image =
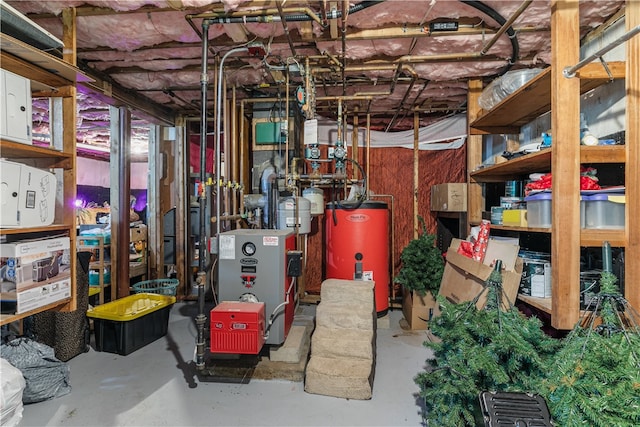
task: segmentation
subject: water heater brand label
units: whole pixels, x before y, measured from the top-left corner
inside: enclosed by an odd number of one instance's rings
[[[239,329],[239,330],[243,330],[247,329],[247,324],[243,323],[233,323],[232,325],[232,329],[236,330]]]
[[[353,222],[360,223],[369,221],[370,217],[369,215],[360,213],[356,213],[358,214],[352,214],[347,216],[347,220]]]
[[[278,246],[278,240],[279,240],[277,236],[263,236],[263,240],[262,238],[263,244],[265,246]]]

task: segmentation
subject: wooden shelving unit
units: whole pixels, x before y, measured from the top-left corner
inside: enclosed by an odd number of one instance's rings
[[[521,127],[551,110],[553,143],[551,148],[488,167],[469,171],[469,195],[475,199],[469,201],[469,214],[471,218],[479,218],[482,204],[477,200],[483,196],[475,189],[479,183],[498,182],[523,178],[534,172],[553,172],[552,226],[548,229],[519,227],[491,226],[495,229],[531,233],[547,233],[551,235],[552,269],[552,298],[537,298],[520,295],[520,300],[551,315],[551,325],[558,329],[571,329],[580,317],[579,291],[579,260],[581,247],[600,247],[606,240],[614,247],[625,247],[627,260],[639,257],[640,230],[638,216],[634,207],[639,205],[640,191],[635,188],[640,176],[640,152],[638,148],[639,118],[628,112],[638,111],[640,79],[637,75],[638,53],[638,42],[628,41],[626,62],[608,63],[611,75],[597,62],[583,67],[576,78],[568,79],[562,76],[562,67],[579,62],[579,58],[571,56],[578,51],[579,40],[572,30],[578,21],[577,2],[574,10],[568,8],[552,12],[552,65],[489,111],[469,108],[470,135],[496,134],[501,133],[518,134]],[[576,179],[580,164],[593,164],[612,163],[624,165],[627,185],[626,224],[625,230],[592,230],[580,229],[579,185]],[[579,98],[581,94],[608,82],[613,78],[626,78],[627,102],[626,145],[585,147],[573,142],[579,140]],[[632,262],[625,266],[625,296],[636,310],[640,309],[640,269]],[[637,25],[640,20],[640,8],[628,1],[627,29]],[[470,147],[470,163],[478,157],[478,149]],[[475,145],[482,141],[471,135],[470,139]]]
[[[105,236],[78,236],[76,247],[78,251],[85,251],[92,252],[92,260],[89,265],[89,270],[99,275],[98,285],[90,285],[99,289],[98,298],[100,304],[104,304],[105,300],[105,288],[109,287],[110,291],[110,301],[116,300],[116,287],[114,282],[115,277],[110,273],[110,283],[105,283],[105,279],[111,268],[111,247],[110,243],[105,243]]]
[[[75,128],[75,85],[78,80],[89,80],[78,68],[47,53],[4,34],[0,35],[0,63],[3,69],[24,77],[30,79],[32,92],[37,92],[37,96],[62,97],[63,137],[55,141],[52,148],[34,146],[0,139],[0,155],[6,159],[42,169],[53,169],[60,172],[58,185],[61,189],[57,201],[54,224],[47,226],[39,226],[27,228],[0,228],[0,236],[5,236],[13,240],[41,238],[54,235],[67,235],[70,240],[70,254],[76,255],[76,231],[73,199],[76,193],[75,161],[76,157]],[[73,311],[77,306],[77,290],[75,278],[76,256],[70,256],[71,284],[71,298],[52,304],[44,305],[36,309],[18,314],[12,313],[0,315],[0,325],[12,323],[42,311],[50,310]]]
[[[471,134],[496,134],[505,133],[510,134],[519,132],[521,126],[525,125],[541,115],[551,110],[551,68],[547,68],[531,80],[511,96],[507,97],[490,110],[485,112],[472,123]],[[614,79],[625,78],[625,64],[621,62],[607,63],[611,71],[611,76],[607,75],[601,64],[597,63],[588,64],[578,73],[577,78],[581,78],[580,83],[580,93],[585,93]]]

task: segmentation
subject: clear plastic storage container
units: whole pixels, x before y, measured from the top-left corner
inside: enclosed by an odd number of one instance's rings
[[[625,194],[605,194],[582,195],[582,200],[584,201],[585,213],[585,223],[584,227],[588,229],[624,229],[625,223]]]
[[[551,203],[552,195],[548,192],[542,192],[526,197],[525,200],[527,203],[527,215],[528,227],[532,227],[547,228],[551,227]]]

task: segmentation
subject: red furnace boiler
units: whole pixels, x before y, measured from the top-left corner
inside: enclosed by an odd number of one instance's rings
[[[225,232],[220,234],[218,266],[218,296],[221,303],[211,311],[210,346],[211,353],[224,353],[255,354],[259,353],[263,345],[280,345],[284,343],[292,324],[297,300],[296,278],[301,270],[300,252],[295,251],[295,235],[289,230],[261,229],[239,229]]]

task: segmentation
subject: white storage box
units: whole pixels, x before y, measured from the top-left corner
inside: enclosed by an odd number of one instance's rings
[[[55,216],[55,201],[57,182],[55,175],[50,172],[19,163],[0,159],[0,192],[2,199],[0,207],[0,227],[27,227],[46,226],[53,223]]]
[[[588,229],[624,229],[625,225],[625,204],[626,200],[624,194],[610,193],[599,193],[601,194],[583,195],[582,200],[584,201],[585,221],[584,227]]]
[[[532,227],[547,228],[551,227],[551,200],[552,196],[551,193],[543,192],[526,197],[525,200],[527,203],[527,217],[528,227]]]
[[[4,305],[15,301],[16,307],[15,313],[23,313],[50,304],[67,299],[71,297],[71,278],[68,276],[58,281],[46,282],[42,282],[20,290],[16,292],[12,292],[2,293],[0,297]]]

